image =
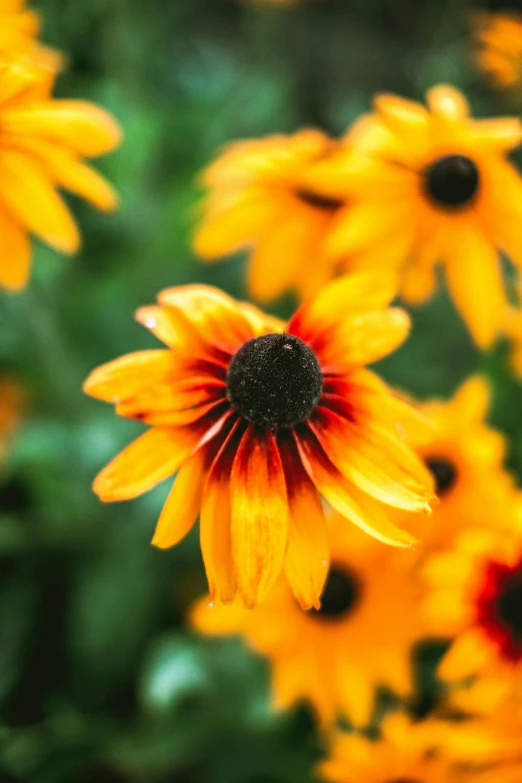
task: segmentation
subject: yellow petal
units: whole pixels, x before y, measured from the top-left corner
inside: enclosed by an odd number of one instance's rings
[[[438,673],[442,679],[450,681],[457,681],[479,672],[492,657],[494,653],[492,647],[480,629],[471,629],[464,632],[455,640],[439,666]]]
[[[107,363],[99,367],[92,372],[84,383],[83,390],[88,394],[100,400],[117,404],[123,399],[131,397],[145,387],[160,385],[172,380],[172,372],[176,366],[175,357],[169,350],[147,350],[129,354]]]
[[[11,291],[19,291],[26,285],[29,275],[31,256],[31,248],[29,238],[26,231],[22,228],[16,219],[8,214],[4,209],[0,208],[0,285]]]

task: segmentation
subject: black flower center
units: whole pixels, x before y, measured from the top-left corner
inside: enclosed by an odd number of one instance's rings
[[[451,461],[444,457],[433,456],[426,459],[425,464],[430,471],[434,479],[436,488],[436,493],[442,496],[446,495],[453,487],[457,479],[457,470],[455,466]]]
[[[362,585],[356,574],[343,565],[331,565],[321,598],[321,608],[317,610],[313,609],[309,611],[317,617],[329,619],[337,619],[344,618],[355,609],[361,597]]]
[[[296,197],[307,205],[323,211],[333,212],[344,206],[344,202],[340,199],[323,195],[304,188],[300,188],[295,191]]]
[[[428,194],[439,206],[448,207],[461,207],[469,203],[475,195],[479,185],[479,172],[476,165],[470,158],[460,155],[449,155],[440,158],[430,165],[425,172],[425,187]]]
[[[517,644],[522,644],[522,572],[517,571],[508,578],[503,585],[502,590],[499,596],[497,607],[498,615],[502,623],[509,628],[510,634]]]
[[[231,359],[227,375],[227,395],[231,404],[245,419],[258,426],[270,429],[293,426],[306,419],[315,407],[321,395],[323,382],[322,372],[316,356],[308,346],[298,338],[288,334],[268,334],[251,340],[244,344]]]

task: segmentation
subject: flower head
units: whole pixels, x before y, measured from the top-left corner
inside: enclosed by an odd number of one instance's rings
[[[472,21],[475,44],[475,59],[477,66],[496,87],[507,89],[519,86],[522,80],[522,15],[515,12],[503,13],[480,13],[474,15]]]
[[[461,93],[449,86],[439,86],[427,91],[427,107],[388,94],[375,98],[375,114],[362,120],[352,133],[352,142],[359,150],[359,155],[352,154],[345,166],[324,164],[321,181],[340,197],[350,198],[352,205],[330,235],[328,249],[331,254],[349,259],[351,266],[403,268],[403,294],[411,302],[421,302],[432,294],[436,284],[435,269],[438,262],[443,263],[451,295],[478,345],[484,348],[489,346],[501,328],[505,303],[499,251],[504,251],[518,264],[522,264],[522,255],[517,231],[522,215],[522,180],[505,155],[522,142],[522,123],[514,118],[475,120],[470,117],[468,104]]]
[[[195,250],[204,259],[210,261],[245,248],[251,251],[248,275],[248,287],[254,297],[262,301],[273,300],[288,289],[296,289],[302,298],[311,295],[332,277],[335,266],[325,255],[324,245],[332,226],[345,208],[345,200],[332,196],[324,186],[320,187],[315,180],[314,172],[318,163],[334,158],[343,145],[314,130],[303,130],[291,136],[275,136],[231,144],[205,171],[202,182],[209,192],[203,205],[202,221],[195,237]]]
[[[335,515],[327,524],[328,537],[332,541],[330,565],[321,598],[320,608],[302,609],[283,578],[276,584],[263,605],[250,612],[237,603],[231,607],[210,607],[207,598],[200,600],[193,609],[192,621],[197,630],[214,635],[240,633],[254,649],[267,657],[271,665],[274,704],[280,708],[290,707],[301,700],[307,700],[324,724],[332,723],[340,715],[360,726],[368,726],[372,713],[376,688],[382,684],[404,697],[411,695],[413,690],[411,653],[413,644],[423,635],[418,590],[411,573],[416,559],[411,551],[388,550]]]
[[[139,351],[95,370],[85,384],[86,393],[115,404],[117,413],[146,422],[152,428],[115,459],[96,479],[94,489],[104,501],[121,500],[139,495],[180,469],[159,521],[153,542],[162,548],[174,545],[186,534],[201,511],[201,544],[212,598],[228,604],[237,592],[249,607],[263,600],[283,568],[296,595],[305,606],[317,605],[325,578],[328,549],[318,492],[343,515],[381,541],[407,547],[413,538],[391,524],[381,503],[413,511],[425,509],[433,491],[430,474],[398,434],[399,422],[411,416],[411,410],[362,365],[386,355],[405,339],[409,318],[400,310],[386,308],[394,294],[395,282],[391,276],[360,275],[336,281],[299,309],[286,325],[203,285],[174,288],[159,294],[159,306],[139,309],[137,319],[152,330],[171,350]]]
[[[464,681],[467,677],[480,674],[489,685],[493,682],[493,692],[498,699],[511,688],[520,687],[522,680],[522,536],[520,501],[517,497],[500,512],[505,518],[506,528],[502,535],[490,530],[467,531],[457,541],[452,550],[433,556],[425,566],[425,577],[428,590],[425,608],[434,632],[445,637],[456,637],[440,665],[440,677],[450,682]]]
[[[57,189],[64,188],[86,199],[99,209],[110,211],[117,206],[117,197],[110,185],[83,161],[83,157],[94,157],[109,151],[119,144],[120,131],[112,117],[100,108],[85,102],[74,100],[55,100],[51,94],[53,77],[50,72],[16,63],[0,63],[0,284],[11,290],[18,290],[26,284],[29,272],[31,253],[29,234],[33,233],[56,249],[66,253],[75,253],[80,243],[78,229]]]

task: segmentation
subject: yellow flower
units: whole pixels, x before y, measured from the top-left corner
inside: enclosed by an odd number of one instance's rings
[[[475,43],[475,59],[477,66],[497,88],[512,88],[520,85],[522,78],[522,15],[515,13],[507,13],[483,13],[477,14],[472,18],[473,32]]]
[[[449,86],[438,86],[427,92],[428,107],[390,95],[377,96],[374,116],[363,119],[351,133],[351,144],[358,148],[360,155],[351,154],[345,165],[324,163],[319,181],[339,198],[350,199],[352,203],[329,236],[328,252],[335,257],[347,259],[351,267],[404,268],[403,294],[410,302],[421,302],[432,294],[436,284],[435,269],[438,262],[444,265],[448,286],[456,305],[478,345],[483,348],[490,346],[502,326],[505,302],[499,251],[504,251],[518,264],[522,264],[522,248],[519,238],[519,226],[522,219],[522,180],[505,155],[522,142],[522,123],[516,118],[475,120],[470,117],[468,104],[461,93]]]
[[[325,256],[324,245],[332,226],[345,208],[345,200],[330,196],[327,189],[319,187],[314,178],[314,170],[318,163],[333,158],[343,145],[314,130],[303,130],[291,136],[273,136],[262,139],[238,142],[228,146],[203,174],[203,183],[209,192],[203,205],[202,221],[194,240],[195,251],[205,260],[211,261],[245,248],[251,251],[248,273],[248,287],[253,296],[261,301],[270,301],[290,289],[296,289],[302,299],[310,296],[332,277],[336,264]]]
[[[168,346],[168,350],[143,351],[125,356],[94,371],[85,384],[86,393],[115,405],[118,414],[142,421],[152,427],[110,463],[97,477],[94,488],[104,502],[134,498],[180,470],[159,520],[153,543],[163,548],[175,545],[189,530],[201,510],[201,543],[212,599],[230,603],[237,592],[248,607],[262,601],[284,567],[294,592],[305,606],[317,605],[325,577],[328,546],[318,492],[344,516],[383,542],[408,547],[413,539],[391,523],[382,503],[414,512],[424,509],[432,494],[431,476],[398,433],[400,421],[412,415],[410,407],[394,397],[382,382],[362,366],[393,351],[406,337],[409,319],[402,311],[388,307],[397,283],[392,276],[364,274],[337,280],[300,308],[286,325],[212,288],[197,285],[168,289],[159,295],[159,306],[141,308],[136,317]]]
[[[428,720],[413,724],[406,716],[399,713],[387,716],[382,724],[381,731],[382,735],[379,740],[373,741],[356,734],[344,734],[338,731],[334,737],[330,756],[319,766],[319,771],[325,780],[331,783],[462,783],[475,781],[474,776],[460,777],[455,767],[438,752],[447,732],[447,728],[440,722]]]
[[[29,273],[31,254],[29,234],[33,233],[56,249],[66,253],[75,253],[80,243],[78,229],[56,188],[63,188],[83,197],[99,209],[110,211],[117,207],[117,197],[110,185],[83,161],[83,157],[93,157],[112,150],[120,141],[120,130],[110,115],[92,104],[75,100],[56,100],[51,95],[53,77],[50,72],[13,63],[0,63],[0,284],[11,290],[21,289],[26,283]]]
[[[440,666],[439,673],[445,681],[458,683],[473,675],[480,675],[483,681],[482,688],[488,688],[493,703],[514,688],[520,688],[522,680],[522,554],[521,499],[516,497],[495,510],[505,526],[503,531],[481,530],[465,532],[456,542],[452,550],[432,556],[426,565],[424,575],[427,587],[426,613],[433,632],[443,637],[455,637]]]
[[[514,487],[513,478],[502,468],[506,450],[505,437],[487,425],[485,421],[491,401],[491,393],[486,381],[477,375],[467,379],[457,390],[452,398],[446,402],[434,399],[419,406],[419,410],[430,424],[410,433],[412,444],[433,475],[438,502],[434,505],[433,513],[422,522],[419,545],[423,553],[439,548],[448,548],[457,536],[468,527],[476,527],[482,522],[489,527],[492,521],[484,508],[498,505]]]
[[[413,551],[389,550],[354,528],[347,526],[341,517],[335,515],[328,521],[328,535],[332,542],[331,561],[319,609],[302,610],[283,579],[278,582],[263,605],[250,612],[237,604],[231,607],[211,607],[208,598],[200,600],[192,610],[192,623],[200,631],[214,635],[240,633],[253,648],[267,657],[271,665],[274,705],[279,708],[286,708],[304,699],[311,705],[323,724],[333,722],[337,716],[344,716],[360,727],[369,724],[373,710],[375,690],[380,685],[386,685],[404,698],[413,693],[411,652],[413,644],[422,636],[421,610],[417,585],[411,574],[416,561]]]
[[[26,57],[34,62],[34,64],[53,69],[58,69],[62,63],[62,58],[60,54],[40,44],[36,39],[40,32],[40,20],[37,13],[25,8],[26,0],[0,0],[0,56],[19,57]]]

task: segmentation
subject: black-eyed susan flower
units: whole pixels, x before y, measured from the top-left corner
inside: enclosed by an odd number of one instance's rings
[[[459,538],[451,550],[433,556],[425,566],[424,573],[428,590],[425,609],[433,632],[443,637],[455,637],[439,668],[439,675],[448,682],[457,683],[479,674],[493,704],[515,687],[522,693],[522,531],[520,524],[520,499],[518,498],[499,512],[506,518],[511,517],[511,531],[496,532],[484,530],[468,531]]]
[[[236,602],[233,606],[211,607],[206,597],[194,606],[191,617],[194,628],[211,635],[240,634],[252,648],[266,657],[270,663],[274,706],[278,708],[287,708],[303,700],[311,706],[323,724],[330,724],[338,717],[345,717],[358,726],[368,726],[372,714],[377,686],[387,686],[404,698],[413,693],[411,652],[413,644],[423,635],[418,588],[412,576],[415,559],[414,553],[400,549],[389,550],[334,515],[327,523],[328,536],[331,541],[331,560],[319,607],[306,610],[299,605],[285,581],[281,579],[272,590],[264,604],[251,612]],[[329,553],[324,547],[322,555],[325,561]]]
[[[26,284],[29,273],[31,255],[30,234],[34,234],[58,250],[67,253],[75,253],[80,243],[78,229],[67,207],[57,191],[62,188],[81,196],[101,210],[110,211],[117,206],[117,197],[111,186],[83,160],[112,150],[120,142],[120,131],[114,119],[106,112],[90,103],[74,100],[55,100],[51,94],[53,77],[50,71],[0,61],[0,285],[11,290],[19,290]]]
[[[27,58],[36,64],[55,69],[61,66],[62,59],[59,54],[40,44],[37,40],[40,30],[40,18],[35,11],[27,9],[25,0],[0,0],[0,56],[17,57]]]
[[[359,155],[351,154],[345,165],[324,163],[321,182],[340,198],[350,199],[352,206],[340,216],[329,236],[328,251],[336,257],[348,259],[351,267],[400,268],[404,269],[403,294],[410,302],[422,302],[433,293],[436,282],[435,270],[439,262],[443,264],[450,292],[475,341],[482,348],[489,347],[501,328],[505,303],[499,251],[504,251],[517,264],[522,264],[519,226],[522,219],[522,180],[505,155],[522,142],[522,123],[514,118],[476,120],[470,117],[468,104],[461,93],[449,86],[439,86],[427,91],[427,107],[392,95],[380,95],[374,100],[375,114],[362,120],[352,133],[350,142],[359,148]]]
[[[494,86],[503,89],[511,89],[519,86],[522,80],[522,13],[505,11],[501,13],[480,13],[473,16],[472,23],[475,48],[474,52],[476,65]]]
[[[317,164],[334,158],[343,145],[314,130],[303,130],[290,136],[277,135],[255,140],[236,142],[227,147],[203,174],[202,182],[208,192],[202,207],[201,223],[194,238],[195,251],[205,260],[212,261],[242,249],[251,251],[247,281],[249,290],[256,299],[263,301],[273,300],[288,290],[296,290],[302,298],[313,294],[332,277],[336,264],[324,254],[324,245],[333,224],[346,207],[345,199],[331,196],[327,187],[317,185],[314,174]]]
[[[424,554],[436,548],[448,548],[457,536],[468,527],[476,527],[482,523],[488,527],[492,524],[490,515],[484,512],[484,508],[497,506],[514,489],[514,481],[503,465],[506,453],[506,442],[504,436],[487,425],[486,420],[491,401],[491,392],[485,378],[473,375],[461,384],[450,401],[432,400],[418,406],[429,425],[410,430],[410,441],[433,475],[438,502],[434,506],[433,513],[425,522],[419,546]]]
[[[386,308],[396,289],[394,278],[383,274],[354,276],[332,283],[299,309],[286,325],[216,290],[201,286],[174,287],[159,294],[159,306],[139,309],[137,319],[152,330],[170,349],[133,353],[95,370],[85,384],[86,393],[116,405],[117,414],[143,421],[152,428],[111,462],[96,479],[94,489],[105,502],[133,498],[180,470],[160,518],[153,541],[159,547],[172,547],[187,533],[200,511],[202,548],[212,599],[230,603],[237,592],[248,607],[262,601],[284,567],[293,590],[305,606],[317,605],[326,575],[327,543],[318,492],[343,515],[382,542],[407,547],[412,538],[391,524],[382,503],[412,511],[425,509],[432,492],[431,476],[400,436],[400,420],[410,416],[410,407],[400,401],[363,365],[385,355],[403,341],[408,331],[408,319],[402,310]]]
[[[319,767],[320,776],[331,783],[461,783],[475,781],[473,777],[460,777],[455,767],[439,752],[448,730],[442,722],[429,720],[413,723],[402,713],[388,715],[381,725],[381,739],[373,741],[363,736],[338,732],[334,735],[330,755]]]

